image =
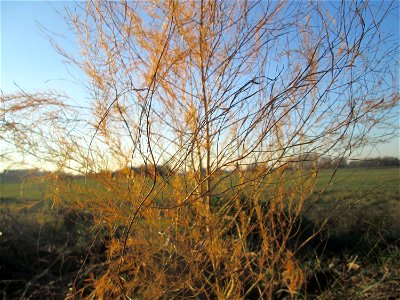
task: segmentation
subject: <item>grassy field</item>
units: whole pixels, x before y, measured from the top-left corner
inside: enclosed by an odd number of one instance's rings
[[[399,200],[400,194],[400,172],[398,168],[386,168],[382,169],[339,169],[330,183],[329,182],[332,176],[333,172],[332,170],[324,170],[319,173],[317,184],[317,188],[320,189],[324,187],[329,183],[329,185],[326,189],[323,197],[325,200],[353,198],[358,195],[362,196],[364,201],[371,201],[388,199]]]
[[[22,199],[30,201],[31,200],[42,200],[46,193],[49,189],[49,185],[45,182],[41,182],[31,181],[28,180],[23,182],[5,182],[1,183],[0,194],[1,198],[5,198]]]
[[[398,168],[384,168],[380,169],[339,169],[335,172],[335,176],[332,178],[334,171],[329,169],[320,171],[318,174],[315,191],[323,191],[322,200],[326,201],[352,199],[362,197],[363,201],[371,202],[386,200],[399,200],[400,196],[400,172]],[[29,179],[22,182],[4,182],[0,183],[0,198],[8,198],[30,200],[41,200],[48,195],[52,187],[51,182],[45,180]],[[88,183],[81,180],[83,185]]]
[[[381,169],[339,169],[335,171],[328,169],[319,171],[312,196],[305,204],[303,211],[303,216],[314,223],[318,224],[329,218],[334,225],[333,234],[341,234],[359,228],[363,231],[377,227],[381,228],[386,231],[385,235],[400,239],[400,222],[398,217],[400,213],[400,172],[398,168],[383,168]],[[52,181],[41,178],[34,178],[19,182],[3,182],[0,187],[1,207],[24,213],[34,219],[38,213],[49,215],[49,209],[52,204],[48,199],[52,199],[55,188]],[[102,188],[91,180],[73,179],[78,187],[96,191],[104,190],[103,193],[107,193],[106,189]],[[164,192],[169,194],[167,185]],[[269,194],[267,189],[265,197]],[[233,180],[228,178],[224,180]]]
[[[312,196],[306,203],[304,207],[304,216],[313,222],[317,223],[329,218],[336,222],[340,222],[340,227],[337,223],[334,228],[346,231],[357,226],[368,227],[375,225],[384,228],[394,234],[396,238],[400,238],[400,222],[398,216],[400,212],[400,170],[396,168],[384,168],[380,169],[339,169],[335,171],[328,169],[319,171]],[[17,182],[2,182],[0,186],[1,208],[6,208],[17,211],[29,212],[33,218],[32,213],[47,210],[52,205],[48,199],[52,199],[55,188],[52,181],[41,178],[35,178]],[[77,179],[76,182],[80,188],[84,187],[93,190],[101,190],[92,180]],[[168,185],[165,191],[168,195]]]
[[[299,299],[378,299],[395,299],[400,298],[400,218],[400,171],[397,167],[384,169],[339,169],[332,179],[333,170],[323,170],[318,173],[317,181],[311,197],[306,203],[303,210],[303,219],[316,228],[326,220],[328,225],[322,232],[327,241],[312,244],[299,257],[308,273],[309,282],[303,291],[306,296],[299,294]],[[86,255],[89,247],[92,253],[102,245],[91,245],[95,234],[90,228],[90,217],[69,210],[51,209],[53,204],[50,200],[54,191],[53,181],[39,179],[20,182],[2,182],[0,188],[1,208],[0,229],[0,268],[10,270],[9,274],[0,276],[0,291],[10,299],[19,298],[23,292],[35,299],[42,299],[46,293],[55,299],[63,299],[66,293],[65,288],[74,277]],[[94,182],[80,179],[77,184],[92,189],[99,188]],[[92,254],[93,264],[101,263],[103,251]],[[357,271],[349,269],[348,262],[353,262],[362,267]]]
[[[385,231],[385,235],[396,239],[400,239],[400,223],[399,219],[400,211],[400,173],[398,168],[389,168],[387,169],[339,169],[334,178],[329,182],[333,171],[327,170],[322,171],[318,177],[316,190],[314,191],[315,199],[305,207],[305,213],[311,220],[315,221],[327,218],[331,218],[333,225],[333,232],[339,234],[356,231],[365,232],[369,230],[374,231],[380,230]]]

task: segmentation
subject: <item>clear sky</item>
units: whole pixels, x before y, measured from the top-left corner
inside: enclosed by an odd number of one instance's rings
[[[78,53],[74,42],[75,36],[69,31],[63,16],[56,11],[64,12],[64,6],[73,6],[74,2],[58,1],[1,1],[1,86],[2,93],[9,93],[17,90],[17,85],[28,91],[34,91],[52,89],[63,91],[78,103],[83,105],[87,98],[83,89],[79,84],[84,75],[69,65],[68,69],[63,59],[54,49],[40,28],[39,24],[52,32],[61,36],[58,40],[62,42],[62,46],[72,53]],[[361,156],[394,156],[399,157],[399,137],[393,139],[390,143],[377,145],[362,151]],[[396,26],[398,35],[399,20],[398,14],[385,26]],[[72,72],[76,78],[71,77]],[[2,169],[0,160],[0,170]]]
[[[84,91],[70,73],[82,79],[83,74],[79,74],[77,69],[66,65],[64,59],[57,53],[48,40],[46,35],[40,27],[42,26],[51,32],[60,35],[57,40],[62,42],[63,47],[72,52],[76,51],[74,43],[74,35],[68,29],[63,17],[57,11],[62,13],[66,5],[74,5],[73,2],[50,1],[1,1],[1,88],[4,93],[12,92],[17,90],[17,85],[28,91],[48,89],[57,89],[63,91],[76,100],[84,95]]]

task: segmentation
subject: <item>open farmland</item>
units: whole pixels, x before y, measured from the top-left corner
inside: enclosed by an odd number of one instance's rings
[[[327,299],[338,297],[351,297],[362,292],[362,295],[379,295],[383,287],[391,295],[397,295],[396,283],[397,273],[381,273],[388,264],[400,265],[398,246],[399,234],[400,195],[399,191],[400,173],[398,168],[386,168],[384,169],[338,169],[332,179],[333,170],[326,169],[319,172],[313,193],[304,208],[302,214],[304,223],[312,230],[322,230],[317,240],[307,245],[298,255],[309,273],[309,283],[303,288],[304,298],[312,298],[318,294]],[[52,180],[27,179],[22,182],[1,182],[1,252],[12,253],[11,264],[2,260],[1,267],[10,270],[9,276],[4,275],[0,279],[0,288],[12,298],[24,292],[41,298],[46,292],[45,286],[51,281],[50,288],[53,297],[62,299],[65,295],[66,286],[72,282],[74,275],[89,252],[91,258],[88,266],[89,270],[102,263],[104,254],[100,240],[95,238],[97,232],[92,230],[91,216],[54,204],[50,199],[54,194]],[[107,188],[96,186],[91,180],[71,179],[80,188],[100,189],[102,193],[107,193]],[[354,272],[348,269],[348,263],[352,259],[357,266],[363,264],[362,271]],[[37,278],[38,273],[46,275]],[[323,229],[320,224],[327,224]]]
[[[388,168],[386,169],[339,169],[335,177],[331,180],[332,171],[328,170],[322,171],[319,175],[314,193],[315,198],[305,209],[305,214],[311,219],[315,221],[327,218],[332,219],[332,231],[338,231],[354,233],[354,231],[365,232],[370,229],[375,232],[379,231],[383,234],[396,239],[400,239],[400,173],[398,168]]]
[[[322,197],[326,201],[341,199],[354,198],[354,195],[364,195],[369,200],[377,199],[377,196],[398,200],[400,196],[400,188],[399,184],[400,180],[400,172],[398,168],[382,168],[372,169],[366,168],[350,169],[342,168],[335,171],[327,169],[319,171],[316,184],[316,191],[323,190]],[[32,200],[42,200],[45,195],[49,195],[52,186],[50,182],[44,178],[29,178],[19,182],[8,182],[6,178],[1,184],[1,198],[8,198]],[[92,183],[83,179],[75,179],[82,185],[92,185]]]
[[[356,169],[341,169],[333,170],[327,169],[319,171],[313,193],[303,209],[304,216],[315,223],[320,223],[327,219],[332,223],[337,223],[333,230],[349,230],[358,226],[362,228],[375,226],[385,230],[394,238],[400,238],[400,221],[398,217],[400,213],[400,173],[398,168],[385,168],[377,169],[360,168]],[[41,210],[46,215],[51,215],[52,200],[55,196],[55,192],[52,179],[40,178],[28,178],[20,182],[9,182],[5,181],[1,183],[1,207],[16,212],[32,213]],[[85,189],[97,190],[102,194],[111,192],[105,187],[100,186],[89,179],[78,178],[66,180],[66,185],[73,183],[76,187],[76,197],[79,198],[79,189]],[[264,196],[268,198],[268,187]],[[228,177],[225,181],[236,180]]]

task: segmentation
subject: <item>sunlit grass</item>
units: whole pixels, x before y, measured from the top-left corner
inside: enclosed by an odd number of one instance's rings
[[[338,169],[332,178],[334,170],[326,169],[318,172],[314,193],[322,192],[321,198],[326,201],[342,199],[353,198],[358,195],[363,197],[363,202],[374,202],[384,200],[399,200],[400,196],[400,172],[398,168],[387,168],[383,169]],[[40,180],[27,180],[23,182],[1,182],[0,195],[3,199],[8,198],[30,200],[41,200],[52,195],[52,187],[51,180],[42,179]],[[111,192],[110,188],[94,180],[74,179],[70,180],[65,180],[63,184],[78,187],[83,190],[101,190],[104,192]],[[166,182],[159,183],[160,192],[155,194],[161,199],[171,196],[172,192],[170,184]],[[226,187],[237,184],[234,174],[226,177],[221,179],[220,185]],[[115,184],[123,185],[128,183],[123,180],[120,182],[115,182]],[[217,192],[223,189],[217,185],[216,188]],[[150,180],[146,180],[146,184],[150,186]],[[80,192],[78,188],[77,194]],[[162,181],[162,178],[157,179]],[[291,184],[289,179],[288,184]]]

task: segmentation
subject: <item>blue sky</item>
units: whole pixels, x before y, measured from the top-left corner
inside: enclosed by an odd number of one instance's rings
[[[73,5],[73,2],[23,1],[1,1],[1,88],[4,93],[12,92],[17,90],[16,84],[27,91],[35,91],[47,89],[55,89],[66,92],[69,96],[77,100],[84,96],[84,90],[69,73],[73,72],[78,78],[82,78],[83,74],[79,74],[79,70],[65,64],[65,59],[59,55],[51,45],[40,26],[42,26],[50,31],[61,35],[57,40],[62,41],[62,45],[69,51],[76,52],[74,48],[74,35],[69,31],[63,18],[57,11],[63,12],[65,5]]]
[[[63,17],[56,10],[63,12],[65,6],[74,6],[73,2],[49,1],[1,1],[1,78],[0,85],[3,93],[11,93],[18,89],[16,84],[29,92],[50,89],[63,91],[82,106],[87,99],[84,89],[79,84],[85,76],[75,68],[66,66],[63,58],[54,49],[40,28],[39,24],[51,31],[62,36],[57,40],[62,41],[62,46],[72,53],[78,53],[74,41],[75,37],[68,29]],[[360,156],[399,156],[399,137],[386,144],[382,144],[363,150]],[[395,26],[398,35],[399,20],[397,12],[385,26]],[[75,75],[75,80],[71,75],[68,70]]]

